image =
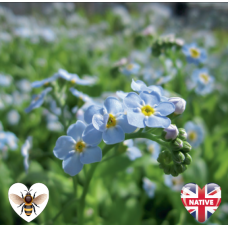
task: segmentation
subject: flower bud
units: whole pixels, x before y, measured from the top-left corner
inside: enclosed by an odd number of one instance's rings
[[[183,164],[176,164],[175,163],[174,168],[178,173],[183,173],[187,168],[187,166]]]
[[[191,154],[186,153],[185,156],[184,164],[189,165],[191,164],[192,160],[191,156],[189,155]]]
[[[172,160],[172,156],[170,152],[168,151],[164,151],[164,159],[163,160],[165,164],[170,164],[170,163]]]
[[[171,175],[175,177],[179,175],[180,174],[176,171],[174,166],[172,166],[170,170]]]
[[[172,166],[168,165],[164,167],[164,173],[168,175],[171,173],[171,167]]]
[[[187,139],[187,134],[184,128],[180,128],[178,129],[179,131],[179,135],[178,136],[181,140],[186,141]]]
[[[173,103],[175,105],[175,109],[174,114],[178,115],[183,113],[185,109],[186,105],[186,101],[184,99],[177,97],[171,97],[169,100],[169,102]]]
[[[178,150],[182,149],[183,145],[183,141],[181,139],[177,138],[175,140],[170,143],[171,147],[173,151],[180,151]]]
[[[192,146],[186,141],[183,142],[183,146],[181,150],[181,151],[187,153],[185,152],[190,152],[192,148]]]
[[[183,153],[179,151],[180,152],[174,152],[173,155],[173,160],[174,162],[179,164],[183,162],[185,159],[185,157]]]
[[[165,128],[163,132],[164,132],[163,135],[166,141],[167,140],[172,140],[176,139],[177,135],[178,137],[179,132],[176,126],[177,125],[170,124],[169,127]]]

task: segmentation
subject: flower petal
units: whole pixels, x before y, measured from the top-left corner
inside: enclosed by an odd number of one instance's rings
[[[62,166],[65,172],[72,176],[76,175],[77,174],[82,170],[83,166],[83,165],[80,161],[80,154],[78,153],[73,152],[69,153],[67,157],[64,160],[62,164]]]
[[[127,154],[130,160],[132,160],[132,161],[142,156],[142,154],[140,150],[136,147],[131,147],[127,149]]]
[[[153,91],[151,93],[144,91],[145,92],[141,92],[140,95],[141,99],[145,102],[145,105],[150,105],[152,108],[155,104],[156,105],[160,103],[160,96],[157,92]]]
[[[145,122],[146,126],[156,128],[166,128],[171,124],[171,120],[167,117],[155,115],[152,115],[145,119]]]
[[[130,92],[124,99],[124,104],[125,104],[127,108],[133,109],[139,107],[143,106],[142,105],[142,100],[137,93],[133,92]]]
[[[128,111],[127,114],[128,123],[133,126],[141,128],[144,128],[146,126],[144,121],[145,117],[141,112],[139,113],[134,112],[130,111]]]
[[[93,123],[92,122],[92,118],[94,114],[98,114],[103,115],[103,108],[95,105],[91,105],[85,112],[84,115],[84,119],[87,124]]]
[[[125,136],[124,132],[120,126],[116,126],[116,127],[107,128],[103,133],[103,139],[106,144],[114,144],[124,141],[125,137]]]
[[[136,83],[133,78],[132,81],[131,86],[132,90],[139,92],[140,92],[147,88],[146,84],[142,81],[141,80],[137,80]]]
[[[117,125],[119,125],[122,129],[124,132],[125,133],[130,133],[134,132],[137,128],[138,127],[133,126],[128,123],[127,115],[124,114],[120,114],[122,115],[118,116],[117,121]]]
[[[107,113],[115,115],[121,112],[124,112],[123,107],[121,103],[117,98],[113,97],[109,97],[105,100],[104,105],[105,109],[106,107]]]
[[[87,147],[80,156],[80,160],[82,164],[88,164],[98,162],[102,160],[102,151],[100,147],[96,146],[97,147]]]
[[[92,119],[92,123],[94,127],[98,130],[102,132],[106,129],[106,126],[109,116],[108,114],[103,115],[97,114],[95,114]]]
[[[88,125],[85,129],[82,135],[82,138],[85,143],[91,145],[97,145],[101,142],[102,138],[102,132],[97,130],[98,129],[95,129],[92,123]]]
[[[62,160],[67,156],[69,152],[74,150],[74,146],[76,142],[75,142],[73,138],[69,136],[62,136],[60,137],[59,137],[57,141],[54,149],[53,152],[56,157]]]
[[[174,112],[175,110],[175,105],[173,103],[169,102],[162,102],[155,108],[156,112],[158,112],[161,114],[159,115],[166,116]]]
[[[67,135],[72,137],[75,141],[80,141],[78,140],[82,139],[82,134],[86,127],[86,126],[82,121],[78,120],[75,124],[73,124],[69,127],[67,131]]]

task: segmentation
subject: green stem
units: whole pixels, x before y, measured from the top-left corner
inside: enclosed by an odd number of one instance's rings
[[[84,220],[84,216],[85,198],[88,191],[89,185],[93,175],[99,163],[97,162],[98,163],[93,163],[88,173],[82,195],[80,199],[80,201],[78,211],[78,224],[81,225],[83,224]],[[150,139],[150,140],[158,142],[161,145],[169,149],[168,144],[170,144],[158,138],[156,137],[158,136],[149,133],[135,132],[137,133],[126,134],[125,136],[125,140],[130,139],[139,138],[143,138]],[[103,153],[103,158],[108,152],[108,151],[112,149],[116,144],[112,144],[114,145],[106,145],[102,151]]]
[[[86,194],[87,194],[90,182],[95,171],[97,166],[100,163],[96,162],[98,163],[93,163],[87,175],[87,177],[83,191],[82,196],[81,196],[79,205],[80,205],[78,212],[78,224],[83,224],[84,220],[84,214],[85,200]],[[113,148],[116,144],[112,144],[114,145],[106,145],[103,150],[103,158],[106,155],[109,150]]]

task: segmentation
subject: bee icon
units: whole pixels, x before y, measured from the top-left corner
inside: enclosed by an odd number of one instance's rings
[[[26,191],[28,190],[23,190],[27,192],[24,198],[22,191],[21,193],[22,197],[17,196],[19,195],[14,194],[10,194],[9,196],[12,201],[16,204],[19,205],[18,207],[22,206],[21,215],[23,212],[23,208],[26,215],[29,216],[32,214],[32,210],[34,210],[35,215],[36,213],[35,206],[38,207],[39,207],[38,205],[42,204],[47,198],[47,194],[42,194],[37,197],[35,197],[36,191],[33,196],[33,198],[30,192],[33,190]]]

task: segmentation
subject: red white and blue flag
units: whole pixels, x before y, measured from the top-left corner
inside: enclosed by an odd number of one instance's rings
[[[184,205],[187,210],[194,218],[200,222],[205,222],[216,210],[220,204],[221,202],[221,190],[220,186],[214,183],[210,183],[206,185],[205,185],[202,190],[197,184],[193,183],[189,183],[184,186],[181,191],[181,199]]]

